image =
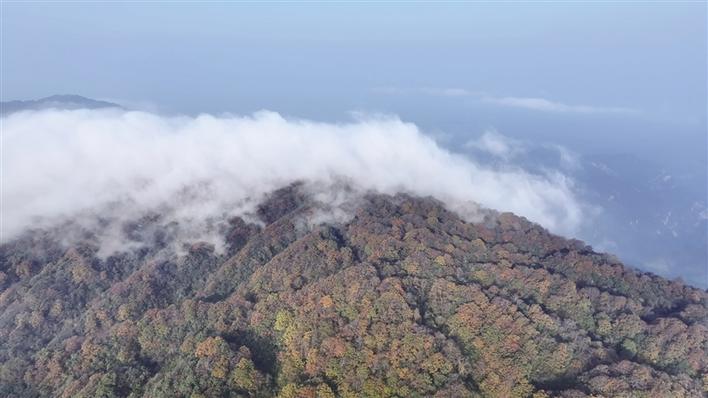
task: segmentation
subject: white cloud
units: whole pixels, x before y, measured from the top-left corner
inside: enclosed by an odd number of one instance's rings
[[[379,94],[390,95],[421,94],[433,96],[454,97],[472,97],[482,102],[501,106],[519,108],[537,111],[561,113],[594,114],[635,114],[640,113],[638,110],[624,107],[608,107],[584,105],[572,105],[537,97],[498,97],[490,96],[480,91],[472,91],[462,88],[437,88],[433,87],[403,88],[391,86],[374,87],[372,91]]]
[[[391,95],[416,94],[421,94],[433,96],[456,97],[463,97],[479,95],[480,93],[467,90],[463,88],[443,88],[429,87],[407,88],[409,89],[390,86],[374,87],[372,91],[378,94]]]
[[[577,170],[582,168],[582,165],[579,154],[569,149],[564,146],[557,144],[545,144],[544,146],[553,150],[557,151],[559,155],[560,164],[563,169],[570,170]]]
[[[473,95],[474,93],[462,88],[423,88],[419,90],[426,94],[439,96],[456,97],[461,97]]]
[[[485,102],[503,106],[522,108],[532,110],[549,112],[590,114],[607,113],[624,114],[637,113],[638,111],[630,108],[616,107],[600,107],[584,105],[570,105],[541,98],[517,97],[486,97],[482,99]]]
[[[704,209],[698,213],[698,216],[699,220],[708,220],[708,209]]]
[[[520,214],[558,233],[574,235],[583,219],[584,208],[574,194],[572,182],[561,174],[534,175],[517,168],[499,170],[481,166],[468,158],[444,150],[415,126],[393,117],[362,117],[350,123],[324,123],[306,120],[285,119],[276,113],[263,111],[250,116],[228,116],[168,117],[144,112],[113,110],[42,111],[17,113],[3,119],[2,190],[2,242],[11,239],[27,228],[45,225],[72,218],[80,214],[114,207],[137,214],[152,210],[167,211],[181,224],[190,225],[203,218],[245,214],[253,210],[254,203],[272,190],[298,180],[322,186],[332,186],[344,179],[356,190],[394,194],[401,191],[419,195],[432,195],[458,210],[473,201],[486,207]]]
[[[483,151],[501,159],[508,160],[525,151],[525,145],[520,141],[503,135],[494,130],[488,130],[480,137],[476,139],[468,141],[465,145],[468,148],[474,148]]]

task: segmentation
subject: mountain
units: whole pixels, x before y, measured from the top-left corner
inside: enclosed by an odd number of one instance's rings
[[[276,191],[257,208],[257,219],[231,218],[222,233],[227,244],[221,252],[209,243],[195,241],[181,250],[172,249],[170,232],[157,213],[122,225],[122,233],[148,245],[138,245],[107,257],[101,256],[89,230],[71,243],[55,230],[35,230],[0,246],[0,395],[10,397],[267,397],[480,397],[702,397],[708,390],[708,292],[625,267],[613,256],[597,253],[579,241],[562,239],[513,214],[489,212],[480,223],[467,223],[436,200],[405,195],[368,195],[349,221],[308,227],[305,221],[315,210],[308,195],[294,185]]]
[[[92,99],[76,95],[55,95],[35,100],[28,100],[26,101],[16,100],[4,102],[0,102],[0,115],[4,116],[16,112],[28,110],[61,109],[73,110],[76,109],[89,109],[112,108],[123,108],[119,105],[114,103]]]

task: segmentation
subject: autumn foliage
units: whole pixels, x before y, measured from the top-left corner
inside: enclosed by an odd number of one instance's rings
[[[296,186],[277,191],[257,212],[264,225],[233,218],[229,224],[226,250],[219,252],[207,244],[196,244],[181,253],[166,253],[159,247],[141,248],[101,258],[90,238],[68,247],[39,230],[0,247],[0,396],[15,397],[424,397],[613,397],[701,397],[708,392],[708,295],[705,291],[625,267],[612,256],[596,253],[580,242],[561,239],[515,215],[487,213],[482,223],[466,223],[432,199],[369,195],[349,223],[303,228],[303,219],[313,212],[306,197]]]

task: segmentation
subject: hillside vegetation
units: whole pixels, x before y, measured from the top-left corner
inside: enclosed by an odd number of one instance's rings
[[[295,185],[275,192],[257,211],[262,224],[235,218],[229,220],[224,253],[204,242],[194,242],[181,253],[166,253],[170,232],[157,228],[148,245],[102,258],[90,236],[66,247],[51,231],[34,231],[0,247],[0,397],[424,397],[599,397],[703,397],[708,391],[708,294],[702,290],[625,267],[612,256],[596,253],[580,242],[551,235],[542,228],[512,214],[489,214],[483,223],[467,223],[429,197],[369,195],[349,222],[308,228],[303,220],[313,211],[306,195]],[[124,227],[124,234],[139,236],[147,224],[161,222],[156,214]]]

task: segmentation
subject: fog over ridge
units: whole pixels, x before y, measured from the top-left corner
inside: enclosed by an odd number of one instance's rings
[[[555,233],[572,236],[578,232],[587,209],[574,192],[573,182],[560,172],[550,171],[543,175],[529,173],[519,168],[493,168],[442,148],[415,125],[393,116],[361,115],[346,123],[329,123],[286,118],[274,112],[262,111],[249,116],[165,116],[151,113],[116,109],[92,110],[81,109],[20,112],[3,118],[2,243],[13,239],[29,227],[46,226],[120,202],[120,212],[144,212],[167,207],[175,221],[200,229],[195,219],[248,213],[257,201],[269,192],[296,181],[329,187],[345,179],[355,192],[407,193],[438,198],[472,222],[475,217],[474,211],[460,211],[474,202],[491,209],[513,212],[540,224]],[[339,195],[331,195],[333,208],[343,203]],[[318,197],[327,202],[328,195],[320,193]]]

